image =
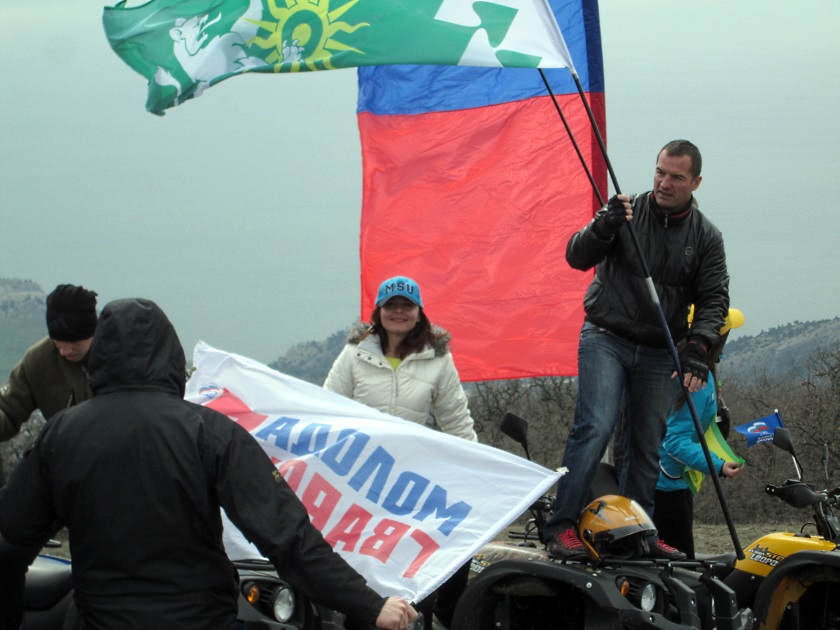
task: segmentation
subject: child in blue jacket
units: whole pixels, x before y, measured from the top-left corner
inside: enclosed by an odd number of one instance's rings
[[[706,474],[710,473],[684,393],[680,391],[675,402],[674,409],[667,421],[667,430],[660,447],[660,474],[656,487],[653,519],[660,538],[668,544],[685,553],[689,559],[694,559],[693,524],[693,493],[683,475],[690,468]],[[736,309],[730,309],[718,342],[708,354],[710,377],[705,387],[692,394],[692,399],[704,432],[716,421],[721,404],[717,381],[717,365],[731,328],[737,328],[743,324],[743,315]],[[735,478],[741,473],[744,465],[725,461],[711,451],[714,473],[722,477]]]

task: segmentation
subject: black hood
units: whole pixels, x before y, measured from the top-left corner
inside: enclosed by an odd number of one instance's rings
[[[101,312],[91,348],[89,364],[90,386],[95,395],[117,390],[132,389],[152,389],[170,392],[183,398],[185,388],[185,355],[174,328],[163,311],[153,301],[138,298],[116,300],[107,304]]]

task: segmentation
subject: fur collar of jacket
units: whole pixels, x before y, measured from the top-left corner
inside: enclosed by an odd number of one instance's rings
[[[451,335],[446,329],[433,325],[432,330],[435,337],[434,352],[436,357],[444,356],[450,352],[450,345]],[[372,327],[370,323],[357,322],[349,331],[347,339],[347,343],[353,345],[357,345],[361,342],[364,335],[370,331]],[[379,339],[374,334],[374,338]]]

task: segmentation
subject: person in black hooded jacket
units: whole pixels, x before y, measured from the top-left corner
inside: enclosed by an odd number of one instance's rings
[[[282,576],[305,595],[360,622],[386,628],[404,628],[417,614],[404,599],[380,597],[328,544],[310,522],[305,509],[257,443],[243,428],[218,412],[183,400],[185,385],[185,355],[173,327],[161,309],[149,300],[129,299],[112,302],[103,308],[92,346],[89,367],[93,399],[56,415],[46,426],[0,495],[0,536],[17,545],[41,544],[57,519],[68,526],[73,567],[75,595],[84,629],[161,627],[229,629],[235,626],[237,596],[235,571],[223,548],[220,507],[273,564]]]

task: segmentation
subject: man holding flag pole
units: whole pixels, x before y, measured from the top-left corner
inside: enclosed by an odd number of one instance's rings
[[[702,160],[698,148],[684,139],[666,143],[657,156],[653,190],[632,199],[625,195],[614,196],[585,227],[570,238],[566,253],[567,262],[577,270],[597,269],[584,299],[585,316],[578,353],[578,396],[574,422],[561,464],[570,470],[558,483],[556,508],[546,527],[546,543],[551,556],[566,559],[586,554],[575,527],[597,468],[622,412],[626,428],[619,481],[619,493],[638,502],[647,513],[653,513],[654,491],[659,470],[659,448],[676,392],[676,372],[667,341],[687,338],[689,306],[696,304],[692,331],[679,358],[685,388],[692,392],[704,387],[708,377],[707,352],[718,339],[729,306],[728,275],[721,233],[699,210],[693,194],[700,184]],[[686,555],[655,538],[647,541],[649,557],[681,560]],[[637,230],[651,276],[646,278],[639,264],[633,236]],[[663,313],[669,330],[662,331],[659,313]],[[633,220],[635,231],[625,224]]]

